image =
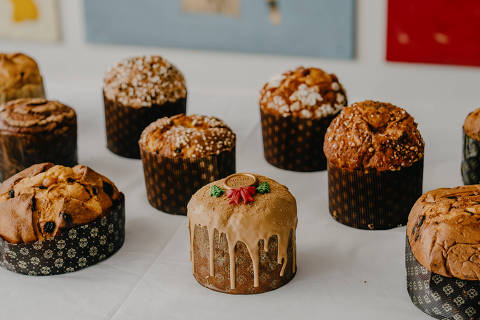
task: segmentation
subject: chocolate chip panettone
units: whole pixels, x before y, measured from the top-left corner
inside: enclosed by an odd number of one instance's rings
[[[62,165],[71,166],[77,164],[77,122],[75,110],[59,102],[37,98],[33,99],[21,99],[10,101],[0,108],[0,178],[3,180],[20,171],[34,164],[45,162],[51,162]]]
[[[297,211],[295,199],[286,187],[269,178],[259,175],[238,173],[204,186],[193,195],[188,205],[188,223],[190,235],[190,256],[192,261],[194,278],[203,286],[218,291],[235,294],[245,294],[260,293],[276,289],[287,283],[294,277],[296,270],[296,243]]]
[[[330,212],[337,221],[353,227],[365,229],[386,229],[406,224],[410,208],[422,192],[424,143],[413,118],[403,109],[388,103],[372,101],[364,101],[345,108],[332,122],[325,135],[324,151],[328,161],[329,201]]]
[[[465,120],[463,128],[463,156],[461,168],[461,172],[464,184],[476,184],[480,183],[480,108],[468,114]]]
[[[13,100],[21,98],[45,98],[45,94],[42,77],[37,64],[33,58],[21,53],[0,53],[0,105],[10,100]]]
[[[108,149],[121,156],[132,158],[140,158],[138,141],[142,132],[147,125],[160,118],[186,112],[187,89],[183,75],[174,65],[159,56],[143,56],[124,59],[116,64],[113,68],[106,73],[103,91],[104,95],[107,142]]]
[[[443,188],[430,191],[420,197],[411,210],[409,217],[406,231],[407,241],[406,249],[407,287],[412,300],[421,310],[439,319],[477,319],[477,317],[472,318],[473,314],[480,314],[479,299],[480,285],[480,185],[471,185],[452,188]]]
[[[187,202],[197,189],[208,183],[231,174],[235,172],[235,149],[236,137],[234,132],[220,119],[213,117],[198,115],[182,115],[166,118],[162,118],[149,125],[144,131],[139,142],[145,176],[148,200],[155,208],[170,213],[185,215]]]
[[[346,93],[336,76],[317,68],[308,68],[300,67],[292,71],[288,71],[266,83],[260,93],[260,107],[265,158],[271,164],[280,168],[296,171],[317,171],[326,169],[326,159],[322,150],[326,128],[335,116],[347,103]]]
[[[72,168],[46,163],[32,166],[11,177],[0,186],[0,263],[10,270],[33,275],[54,274],[77,270],[102,260],[119,249],[124,241],[124,197],[110,180],[85,166],[77,165]]]

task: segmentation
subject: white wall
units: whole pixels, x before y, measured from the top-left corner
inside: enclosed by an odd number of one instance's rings
[[[271,75],[299,65],[315,65],[337,74],[347,89],[350,102],[371,98],[390,102],[406,108],[417,120],[427,143],[427,157],[436,157],[457,166],[460,158],[462,122],[468,111],[480,106],[480,69],[463,67],[396,63],[386,63],[385,56],[386,0],[357,0],[357,58],[350,61],[297,57],[288,57],[169,49],[116,46],[91,45],[84,42],[83,4],[81,0],[68,0],[61,3],[62,22],[64,27],[64,41],[58,44],[25,43],[0,40],[0,51],[23,51],[37,58],[45,76],[49,95],[67,102],[76,103],[76,108],[83,108],[82,103],[72,101],[72,91],[87,88],[85,95],[95,94],[94,98],[83,103],[92,103],[101,108],[100,95],[103,75],[106,69],[119,59],[127,55],[150,53],[162,54],[180,67],[186,77],[189,89],[189,110],[200,110],[204,107],[196,97],[209,95],[226,104],[232,99],[245,99],[245,108],[256,108],[258,90]],[[432,173],[432,184],[436,183],[435,179],[441,179],[441,168],[438,174]]]

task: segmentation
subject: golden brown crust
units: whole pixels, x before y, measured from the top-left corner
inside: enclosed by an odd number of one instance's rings
[[[478,141],[480,141],[480,108],[479,108],[468,114],[465,120],[463,128],[466,135]]]
[[[363,102],[355,103],[343,109],[341,113],[334,119],[327,130],[324,145],[324,152],[328,161],[337,167],[352,170],[375,169],[379,171],[395,171],[409,166],[423,158],[424,148],[424,142],[413,118],[403,109],[388,103],[379,102],[367,100]]]
[[[13,99],[25,97],[37,97],[44,98],[45,96],[43,85],[43,81],[37,64],[31,57],[21,53],[0,53],[0,104]]]
[[[150,124],[143,132],[139,141],[140,147],[152,153],[171,158],[179,157],[188,158],[199,158],[214,154],[219,154],[224,151],[230,151],[235,147],[236,137],[232,130],[220,119],[213,117],[198,115],[186,115],[182,114],[167,118],[162,118]]]
[[[420,264],[430,271],[445,276],[468,280],[480,280],[480,185],[469,185],[452,188],[443,188],[430,191],[421,196],[414,205],[409,216],[407,227],[407,236],[412,252]]]
[[[335,74],[330,74],[318,68],[309,68],[299,67],[292,71],[288,71],[272,79],[265,84],[260,93],[260,106],[264,112],[276,115],[281,115],[285,117],[291,116],[303,118],[324,118],[337,113],[347,104],[347,100],[345,91],[343,87],[339,82]]]
[[[57,101],[52,101],[40,98],[34,98],[32,99],[20,99],[11,101],[7,103],[0,108],[0,130],[5,130],[11,132],[18,132],[25,133],[30,132],[49,131],[71,125],[76,123],[76,113],[72,108]]]
[[[0,185],[0,237],[11,243],[27,243],[50,238],[55,236],[67,228],[88,223],[109,212],[111,207],[121,198],[121,194],[110,180],[83,165],[78,165],[72,168],[46,163],[31,166],[8,179]]]
[[[159,56],[141,56],[123,59],[119,62],[110,70],[106,73],[104,81],[104,93],[107,98],[111,100],[133,108],[151,107],[154,105],[162,105],[168,102],[173,102],[186,97],[187,91],[184,78],[182,74],[176,67],[166,60]]]

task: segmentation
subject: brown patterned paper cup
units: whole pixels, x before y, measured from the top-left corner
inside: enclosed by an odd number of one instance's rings
[[[50,239],[27,244],[12,244],[0,238],[0,266],[17,273],[39,276],[44,275],[53,275],[76,271],[95,264],[111,256],[123,246],[125,235],[125,207],[123,194],[121,200],[114,206],[109,214],[98,218],[89,223],[73,227]]]
[[[168,102],[162,105],[153,104],[151,107],[133,108],[116,102],[109,99],[104,95],[105,118],[106,124],[107,148],[114,153],[123,157],[140,159],[140,155],[138,141],[142,132],[148,124],[162,117],[168,117],[186,112],[186,97],[178,100],[174,103]]]
[[[261,108],[261,118],[264,152],[265,159],[271,164],[279,168],[294,171],[306,172],[326,170],[327,166],[327,162],[323,150],[324,137],[327,129],[330,123],[335,117],[335,115],[320,119],[306,119],[294,117],[283,117],[280,115],[274,115],[264,112]]]
[[[329,162],[328,171],[329,209],[333,218],[343,224],[360,229],[388,229],[400,226],[406,225],[411,208],[415,202],[422,194],[423,170],[423,159],[410,166],[397,171],[387,171],[379,172],[375,170],[366,171],[356,170],[352,171],[336,167]]]
[[[4,130],[0,130],[0,180],[2,181],[30,166],[39,163],[48,162],[71,167],[76,165],[78,160],[77,151],[77,125],[71,123],[64,132],[58,133],[49,131],[26,134],[17,133]]]
[[[480,318],[480,281],[461,280],[456,278],[446,277],[429,271],[417,261],[412,252],[407,237],[406,244],[405,257],[407,276],[407,291],[414,305],[427,314],[437,319],[467,320]]]
[[[177,158],[172,158],[164,157],[140,148],[144,171],[148,200],[153,207],[170,214],[187,215],[186,206],[191,197],[198,189],[204,185],[235,173],[235,148],[229,151],[224,151],[217,155],[213,155],[197,159]]]
[[[463,146],[463,155],[461,167],[461,172],[463,181],[465,185],[477,184],[480,183],[480,142],[470,137],[464,133]]]

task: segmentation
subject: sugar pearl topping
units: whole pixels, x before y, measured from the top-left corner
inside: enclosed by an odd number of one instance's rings
[[[420,133],[414,120],[405,110],[388,103],[372,101],[357,102],[343,109],[341,113],[334,119],[327,130],[324,146],[324,152],[329,162],[337,167],[349,169],[368,169],[372,168],[382,171],[386,170],[395,171],[404,167],[408,167],[419,160],[423,159],[424,143]]]
[[[168,118],[162,118],[151,124],[144,131],[140,139],[140,144],[149,151],[155,153],[168,157],[175,157],[198,158],[214,154],[218,154],[224,151],[231,150],[235,145],[236,136],[230,128],[221,120],[214,117],[198,115],[191,115],[187,116],[182,114]]]
[[[317,68],[308,68],[300,67],[292,71],[287,71],[281,75],[275,76],[265,84],[260,93],[260,106],[264,111],[279,114],[285,117],[290,116],[294,116],[302,118],[323,118],[338,113],[347,103],[346,95],[345,91],[334,74],[329,74],[322,70]]]
[[[107,98],[127,106],[138,108],[145,107],[150,107],[155,104],[160,105],[169,102],[173,102],[186,97],[187,93],[184,77],[180,71],[172,64],[159,56],[143,56],[141,57],[133,57],[122,60],[106,73],[104,81],[104,92]]]

